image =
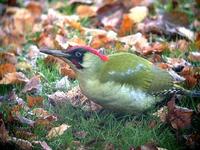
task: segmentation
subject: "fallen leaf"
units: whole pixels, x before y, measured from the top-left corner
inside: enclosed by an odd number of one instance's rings
[[[128,45],[134,46],[135,44],[145,46],[145,45],[149,45],[146,38],[141,35],[143,34],[139,33],[135,33],[137,34],[134,34],[122,37],[119,37],[118,40],[119,41]]]
[[[99,20],[105,27],[113,29],[118,29],[121,21],[123,17],[124,7],[122,3],[113,3],[111,4],[107,4],[101,7],[97,10],[97,17]]]
[[[35,106],[39,106],[43,105],[43,102],[44,98],[39,96],[31,97],[33,96],[27,96],[27,102],[29,107],[31,108]]]
[[[66,93],[58,91],[50,95],[48,95],[48,98],[50,102],[53,106],[60,106],[64,103],[68,102],[69,100],[69,98],[68,98]]]
[[[159,53],[160,53],[164,51],[164,50],[168,48],[168,45],[165,43],[160,43],[156,42],[154,43],[150,44],[152,45],[144,46],[144,47],[138,43],[136,46],[137,48],[138,46],[138,50],[137,50],[140,54],[145,55],[151,54],[152,53],[156,53],[154,52]]]
[[[7,73],[17,72],[16,71],[16,69],[14,65],[12,64],[7,63],[5,64],[0,64],[0,79]]]
[[[53,124],[53,122],[57,121],[57,117],[53,115],[49,115],[42,118],[38,118],[37,120],[35,120],[34,126],[42,126],[46,128],[47,129],[51,128]]]
[[[166,122],[167,118],[168,111],[166,106],[163,106],[165,107],[162,107],[158,110],[156,110],[158,111],[152,114],[156,116],[159,117],[161,122]]]
[[[0,141],[4,143],[6,143],[8,141],[9,137],[8,131],[6,130],[4,122],[1,118],[0,120]]]
[[[76,77],[76,75],[74,71],[73,71],[67,64],[59,68],[59,73],[63,76],[67,76],[72,79],[75,79]]]
[[[15,143],[15,144],[19,146],[20,149],[25,150],[32,150],[33,148],[33,144],[32,146],[31,142],[27,141],[29,140],[19,139],[15,137],[11,137],[13,138],[10,138],[9,142]]]
[[[34,76],[28,81],[30,82],[27,82],[22,90],[23,93],[31,92],[32,93],[38,93],[41,89],[42,85],[41,87],[40,80],[40,76],[36,75],[38,76]]]
[[[31,143],[36,144],[40,144],[43,150],[52,150],[52,148],[44,141],[34,141]]]
[[[8,52],[0,52],[0,58],[1,62],[0,60],[1,64],[10,63],[8,64],[13,64],[13,65],[17,64],[17,60],[16,56],[12,53]]]
[[[131,20],[135,23],[139,23],[140,22],[146,18],[148,14],[148,8],[144,6],[137,6],[135,7],[134,7],[129,10],[130,12],[128,15]]]
[[[57,81],[56,82],[56,86],[55,84],[56,89],[59,89],[66,90],[70,88],[70,82],[67,76],[63,77],[61,80]]]
[[[30,1],[26,4],[26,8],[32,13],[34,17],[38,18],[42,13],[42,5],[38,2],[34,1]]]
[[[2,80],[0,80],[0,84],[19,84],[28,82],[30,80],[21,72],[11,72],[13,73],[8,73],[3,76]]]
[[[190,52],[188,57],[189,61],[194,62],[200,62],[200,52]]]
[[[63,134],[70,126],[66,124],[63,124],[57,127],[52,128],[49,132],[47,136],[48,139],[50,139],[54,137],[56,137]]]
[[[39,118],[43,118],[49,116],[50,114],[50,113],[42,108],[34,108],[30,113],[30,114],[34,115]]]
[[[22,139],[31,141],[29,140],[33,140],[37,138],[37,136],[31,132],[21,130],[17,130],[15,133],[15,135],[16,137]]]
[[[15,118],[17,120],[21,123],[24,124],[26,124],[32,127],[34,126],[35,121],[32,120],[20,115],[16,115]]]
[[[190,24],[189,23],[188,17],[186,13],[179,11],[175,10],[170,12],[165,12],[163,16],[163,19],[164,23],[168,24],[174,27],[181,26],[186,27]]]
[[[185,128],[191,125],[191,121],[193,112],[194,111],[186,108],[180,107],[179,107],[175,105],[175,98],[171,98],[173,99],[171,100],[167,103],[168,111],[168,113],[167,118],[169,122],[172,126],[173,128],[178,130],[179,129]]]
[[[66,49],[70,46],[69,45],[66,38],[65,37],[58,34],[57,34],[55,38],[55,45],[57,46],[54,46],[58,49]]]
[[[76,8],[76,12],[78,15],[79,16],[82,18],[87,17],[91,17],[96,16],[97,7],[93,6],[84,5],[80,5]]]
[[[118,32],[119,36],[123,36],[127,34],[129,34],[133,32],[134,23],[127,14],[124,14],[123,16],[122,23],[121,24]]]

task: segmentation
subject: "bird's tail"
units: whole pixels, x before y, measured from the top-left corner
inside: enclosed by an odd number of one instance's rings
[[[200,97],[200,91],[192,91],[185,89],[182,87],[178,85],[175,85],[175,89],[178,90],[174,93],[179,94],[192,97]]]

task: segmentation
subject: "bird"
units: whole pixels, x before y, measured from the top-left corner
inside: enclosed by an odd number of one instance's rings
[[[65,50],[55,50],[41,49],[40,51],[43,53],[55,56],[63,60],[70,65],[71,68],[75,71],[80,88],[83,94],[88,98],[107,109],[112,111],[132,114],[136,114],[144,112],[163,100],[166,96],[174,93],[181,94],[192,95],[190,91],[185,89],[178,85],[173,82],[173,78],[168,71],[162,69],[158,67],[146,59],[135,54],[126,52],[121,52],[108,55],[104,55],[99,51],[89,46],[73,46]],[[200,96],[199,93],[192,94],[195,95]]]

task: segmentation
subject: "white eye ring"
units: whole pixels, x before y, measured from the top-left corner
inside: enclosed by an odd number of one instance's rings
[[[82,54],[83,53],[77,52],[75,54],[76,57],[80,57]]]

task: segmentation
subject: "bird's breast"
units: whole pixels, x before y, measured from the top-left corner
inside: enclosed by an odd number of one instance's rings
[[[139,89],[135,89],[134,87],[129,86],[125,84],[121,85],[115,82],[109,82],[103,83],[98,80],[92,79],[94,80],[88,79],[86,80],[80,80],[79,82],[81,89],[86,96],[95,102],[103,106],[104,107],[112,110],[125,112],[132,113],[136,113],[144,111],[150,107],[155,103],[156,103],[156,99],[155,97],[150,95]]]

